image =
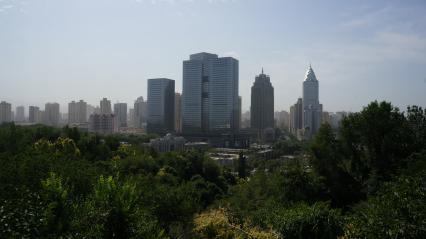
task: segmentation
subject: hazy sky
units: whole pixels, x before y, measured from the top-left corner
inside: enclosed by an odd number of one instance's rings
[[[61,104],[61,111],[65,111],[69,101],[82,99],[96,106],[102,97],[108,97],[114,103],[118,101],[132,104],[139,95],[146,98],[147,78],[167,77],[176,80],[176,91],[180,93],[182,86],[182,61],[188,59],[190,54],[204,51],[237,58],[240,64],[240,94],[243,98],[243,110],[248,109],[250,104],[250,88],[262,67],[270,77],[275,90],[275,110],[287,109],[302,95],[302,83],[307,67],[310,62],[320,82],[320,101],[328,111],[348,110],[357,111],[373,100],[386,100],[403,109],[409,104],[426,105],[426,1],[366,1],[340,1],[228,0],[135,0],[0,0],[0,100],[11,102],[14,108],[18,105],[38,105],[43,107],[45,102],[57,102]]]

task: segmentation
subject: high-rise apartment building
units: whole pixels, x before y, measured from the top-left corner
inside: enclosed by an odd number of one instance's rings
[[[134,116],[133,123],[135,128],[144,128],[147,121],[148,115],[148,107],[147,103],[141,95],[140,97],[138,97],[134,104]]]
[[[112,112],[111,105],[111,101],[106,98],[103,98],[100,102],[100,113],[103,114],[111,114]]]
[[[35,123],[39,121],[38,116],[39,118],[39,107],[33,106],[29,106],[29,122],[31,123]]]
[[[127,103],[115,103],[114,106],[114,113],[117,124],[117,127],[127,127]]]
[[[251,89],[251,107],[250,111],[251,115],[251,119],[250,121],[252,129],[256,129],[258,133],[258,136],[262,136],[265,129],[270,128],[274,128],[274,89],[270,81],[270,77],[264,73],[262,68],[262,73],[255,77],[255,81]]]
[[[181,113],[181,94],[179,93],[175,93],[175,131],[180,133],[181,131],[182,125],[181,118],[182,120]]]
[[[174,101],[175,97],[175,81],[170,79],[164,78],[159,78],[155,79],[148,79],[148,117],[147,132],[152,133],[164,134],[170,132],[174,131],[174,109],[175,105]]]
[[[44,119],[44,124],[51,126],[59,126],[60,114],[59,104],[57,103],[47,103],[45,104]]]
[[[198,53],[190,56],[190,59],[183,62],[183,81],[182,104],[182,131],[186,134],[193,134],[217,132],[233,132],[238,130],[238,123],[239,119],[238,114],[238,84],[239,72],[238,61],[231,57],[225,57],[219,58],[217,55],[208,53]]]
[[[114,114],[97,114],[95,113],[90,115],[89,120],[89,132],[97,133],[102,134],[111,134],[115,132],[116,132],[117,128],[114,117],[115,117]]]
[[[302,98],[298,98],[297,102],[293,105],[290,108],[290,120],[289,131],[293,134],[297,136],[300,135],[303,128],[303,102]]]
[[[4,101],[1,101],[0,104],[0,124],[6,122],[10,122],[12,121],[12,117],[11,104]]]
[[[322,112],[322,104],[319,103],[319,83],[311,66],[309,66],[303,84],[303,120],[304,138],[309,139],[313,137],[317,132],[321,124]]]
[[[79,124],[88,122],[87,121],[87,103],[82,100],[81,100],[78,102],[73,101],[68,104],[68,123],[72,124],[75,123]]]
[[[25,107],[23,106],[18,106],[16,107],[15,120],[17,122],[25,122]]]

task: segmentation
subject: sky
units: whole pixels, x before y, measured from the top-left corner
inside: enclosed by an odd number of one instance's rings
[[[68,102],[82,99],[93,105],[98,105],[101,98],[106,97],[113,102],[126,102],[131,107],[138,96],[147,97],[147,78],[169,78],[175,80],[176,92],[182,92],[182,61],[188,59],[191,53],[208,52],[224,56],[232,56],[239,60],[239,92],[243,100],[243,112],[250,108],[250,88],[263,67],[266,74],[270,75],[275,92],[275,110],[286,110],[302,96],[302,85],[307,67],[311,64],[320,83],[320,100],[325,111],[358,111],[374,100],[386,100],[403,110],[409,105],[426,106],[426,1],[361,0],[307,1],[264,0],[0,0],[0,99],[12,103],[14,108],[19,105],[38,105],[43,109],[46,102],[57,102],[61,104],[61,111],[66,112]]]

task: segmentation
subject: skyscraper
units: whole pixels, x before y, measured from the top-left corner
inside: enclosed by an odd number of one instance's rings
[[[183,62],[183,81],[182,104],[182,131],[186,134],[216,132],[232,132],[238,129],[238,61],[231,57],[226,57],[218,58],[218,55],[207,53],[198,53],[190,56],[190,59]]]
[[[114,110],[115,118],[117,123],[117,127],[127,127],[127,104],[125,103],[115,103],[114,106]]]
[[[182,126],[181,117],[181,94],[179,93],[175,93],[175,131],[180,133],[181,131]]]
[[[23,106],[17,106],[16,108],[15,121],[18,122],[24,122],[25,120],[25,107]]]
[[[68,123],[72,124],[73,123],[86,123],[87,121],[87,103],[82,100],[81,100],[78,102],[73,101],[68,104]]]
[[[302,98],[298,98],[297,102],[293,105],[290,108],[290,122],[289,131],[293,134],[299,137],[300,139],[301,132],[303,128],[303,102]]]
[[[251,89],[251,110],[250,108],[251,116],[251,128],[258,130],[258,136],[263,135],[263,130],[270,128],[274,128],[274,89],[270,81],[270,77],[264,73],[262,68],[262,73],[255,77],[255,81]]]
[[[29,122],[34,123],[38,122],[39,112],[39,107],[33,106],[29,106]]]
[[[110,114],[112,113],[111,106],[111,101],[106,98],[103,98],[100,102],[100,108],[101,114]]]
[[[57,126],[59,125],[60,115],[59,104],[57,103],[47,103],[45,104],[44,119],[44,124],[51,126]]]
[[[322,110],[322,106],[319,102],[319,83],[310,64],[306,73],[305,79],[303,83],[303,118],[304,138],[308,139],[312,138],[312,136],[316,134],[321,124]]]
[[[11,104],[4,101],[3,101],[1,102],[0,103],[0,124],[6,122],[10,122],[12,121],[12,117]]]
[[[134,104],[134,120],[133,126],[136,128],[144,128],[144,126],[147,121],[147,117],[148,115],[147,111],[148,106],[147,103],[141,95],[140,97],[138,97]]]
[[[165,133],[174,131],[174,109],[175,105],[174,101],[175,97],[175,81],[170,79],[162,78],[155,79],[148,79],[148,118],[147,131],[150,133],[166,134]]]

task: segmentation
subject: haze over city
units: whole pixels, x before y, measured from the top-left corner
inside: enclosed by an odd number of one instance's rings
[[[177,93],[182,91],[182,61],[189,59],[190,53],[209,52],[239,59],[239,93],[242,97],[243,112],[250,108],[250,88],[262,68],[270,77],[275,90],[275,110],[287,110],[302,94],[302,85],[307,67],[311,63],[320,82],[320,100],[326,111],[357,111],[373,100],[387,100],[404,110],[407,105],[426,103],[426,28],[426,3],[422,1],[289,1],[199,0],[136,1],[128,0],[56,1],[50,0],[30,1],[0,0],[0,98],[15,105],[34,105],[43,106],[45,102],[57,102],[61,104],[61,111],[66,112],[69,101],[82,99],[96,106],[103,97],[108,97],[114,103],[118,101],[132,104],[138,96],[147,97],[147,79],[163,77],[175,80]]]

